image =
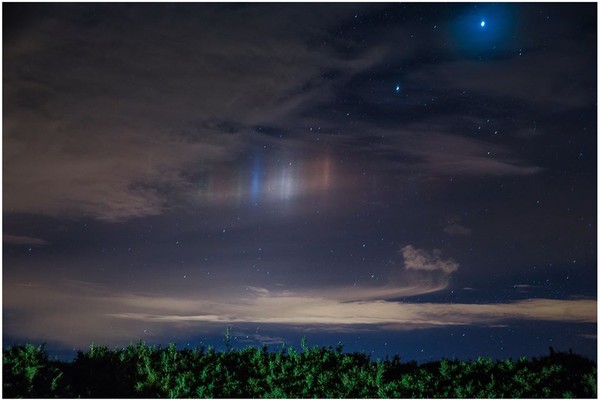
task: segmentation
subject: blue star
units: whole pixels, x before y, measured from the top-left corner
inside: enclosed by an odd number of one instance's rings
[[[395,90],[396,93],[399,93],[400,91],[400,85],[396,85]]]
[[[480,26],[483,28],[484,28],[486,24],[485,20],[483,20],[480,22]]]

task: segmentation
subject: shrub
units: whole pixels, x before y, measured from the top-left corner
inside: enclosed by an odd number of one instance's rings
[[[175,344],[169,344],[166,348],[149,346],[141,342],[123,349],[114,349],[93,345],[85,352],[79,351],[73,362],[49,361],[43,346],[24,345],[5,349],[3,357],[4,381],[3,388],[5,397],[132,398],[136,397],[151,398],[163,397],[176,398],[450,398],[560,398],[597,398],[596,363],[575,354],[554,352],[544,358],[496,361],[480,358],[474,361],[444,360],[419,365],[415,362],[402,362],[398,356],[382,361],[371,361],[368,355],[360,353],[343,353],[341,345],[335,348],[307,347],[303,341],[302,352],[283,347],[278,352],[269,352],[267,347],[238,350],[228,348],[226,352],[216,352],[211,348],[177,350]]]

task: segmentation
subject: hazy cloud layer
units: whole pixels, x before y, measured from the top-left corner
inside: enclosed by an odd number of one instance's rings
[[[30,340],[41,340],[38,333],[44,333],[44,340],[56,342],[71,346],[86,346],[91,342],[114,345],[126,343],[135,338],[146,338],[151,330],[154,341],[165,341],[175,324],[180,333],[222,331],[223,325],[248,323],[298,325],[326,330],[351,331],[359,324],[364,331],[366,325],[379,330],[404,330],[461,325],[490,325],[513,319],[541,320],[580,323],[595,323],[597,314],[597,301],[590,299],[563,300],[549,299],[529,299],[505,303],[481,304],[395,302],[382,300],[358,300],[350,302],[328,297],[324,293],[318,296],[289,292],[274,292],[263,289],[251,291],[243,298],[223,297],[214,299],[165,297],[106,293],[97,288],[84,291],[63,291],[67,288],[51,288],[9,285],[4,287],[8,298],[4,306],[5,316],[11,323],[4,335],[17,335]],[[23,310],[28,310],[28,318],[21,318]],[[45,300],[39,303],[40,295]]]
[[[320,76],[326,69],[337,69],[343,79],[370,67],[383,57],[380,50],[372,49],[351,59],[342,59],[329,47],[309,48],[305,42],[307,37],[327,33],[322,28],[350,15],[347,9],[331,5],[331,12],[312,14],[310,25],[293,23],[305,12],[303,6],[276,7],[265,13],[262,6],[232,9],[213,5],[192,5],[164,10],[152,5],[136,10],[123,4],[112,8],[98,6],[111,16],[83,28],[62,13],[82,14],[93,19],[83,7],[65,5],[47,9],[48,15],[32,21],[33,26],[10,33],[4,47],[5,72],[4,167],[5,211],[75,217],[86,216],[111,221],[160,214],[179,205],[194,192],[194,184],[187,178],[238,157],[255,125],[293,118],[315,99],[325,100],[331,91],[331,81],[319,81],[306,90],[302,86]],[[211,23],[216,18],[225,18],[223,25]],[[278,18],[271,18],[271,12],[278,12]],[[270,32],[286,32],[274,36]]]
[[[586,50],[584,45],[574,41],[560,39],[554,45],[551,53],[532,50],[526,48],[515,49],[515,54],[521,53],[521,57],[513,57],[486,65],[477,60],[462,60],[440,63],[426,67],[412,74],[410,78],[424,82],[437,88],[456,89],[467,91],[472,95],[501,97],[520,100],[527,107],[535,106],[554,111],[569,108],[589,107],[593,104],[595,97],[595,78],[585,72],[589,63],[594,63],[594,55]],[[573,85],[572,76],[585,77]],[[587,58],[587,62],[580,62],[582,57]],[[537,67],[544,64],[542,69]]]
[[[426,123],[413,123],[385,129],[371,121],[338,121],[320,124],[318,114],[310,110],[329,110],[338,100],[341,85],[398,57],[393,37],[410,37],[409,25],[389,31],[379,44],[366,47],[350,39],[344,40],[330,33],[339,25],[355,19],[362,7],[326,6],[327,12],[312,12],[309,5],[260,5],[236,8],[205,4],[173,7],[148,6],[138,9],[127,5],[95,6],[93,10],[75,4],[47,7],[24,28],[7,30],[4,48],[4,86],[5,106],[3,123],[5,211],[12,213],[29,213],[60,217],[90,217],[109,222],[154,215],[181,208],[190,208],[207,197],[198,197],[198,175],[207,174],[223,180],[219,173],[230,162],[244,156],[255,143],[257,126],[281,126],[291,137],[317,134],[341,152],[346,150],[346,137],[353,144],[366,132],[378,133],[392,140],[388,144],[362,146],[375,154],[408,154],[410,163],[395,161],[402,174],[428,177],[442,175],[529,175],[542,169],[516,157],[511,150],[485,140],[468,138],[461,132],[448,132],[428,117]],[[490,77],[462,82],[456,79],[478,74],[456,74],[447,72],[474,68],[471,62],[458,62],[419,69],[407,77],[418,81],[425,74],[441,85],[480,85],[499,82],[496,77],[515,75],[490,69]],[[350,178],[330,184],[340,192],[347,191]],[[403,48],[401,58],[409,59],[415,55],[415,44]],[[332,161],[341,178],[352,175]],[[314,149],[300,146],[297,153],[308,154]],[[356,95],[368,100],[373,89]],[[82,26],[74,15],[90,22]],[[552,75],[540,77],[540,83],[549,81]],[[525,95],[540,92],[536,90],[524,90]]]

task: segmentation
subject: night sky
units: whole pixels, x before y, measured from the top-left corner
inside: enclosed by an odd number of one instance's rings
[[[364,351],[376,357],[399,354],[406,359],[542,356],[552,347],[597,357],[597,3],[279,4],[3,4],[3,258],[3,345],[42,341],[56,354],[97,344],[122,347],[141,339],[151,344],[222,345],[223,334],[229,325],[236,345],[298,346],[303,335],[311,346],[344,344],[345,351]]]

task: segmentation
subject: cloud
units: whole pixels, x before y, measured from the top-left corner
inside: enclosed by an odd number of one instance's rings
[[[21,245],[48,245],[51,243],[43,239],[32,237],[11,235],[3,234],[3,242],[8,244]]]
[[[465,226],[460,224],[461,220],[459,216],[455,216],[448,220],[448,226],[444,227],[443,231],[450,235],[467,236],[471,235],[472,230]]]
[[[589,44],[573,40],[557,39],[550,50],[540,51],[536,49],[526,49],[523,56],[517,56],[518,50],[514,50],[513,56],[490,63],[483,63],[478,60],[455,60],[431,65],[411,72],[406,79],[412,82],[423,82],[439,89],[467,91],[471,94],[488,97],[516,100],[527,106],[542,107],[547,110],[558,111],[588,107],[593,104],[596,94],[594,89],[596,74],[594,53],[589,51]],[[575,81],[571,77],[578,77]]]
[[[404,258],[404,264],[407,269],[430,271],[441,271],[449,274],[457,270],[458,270],[459,264],[450,258],[445,260],[441,258],[441,251],[435,248],[432,253],[427,252],[427,251],[414,248],[412,245],[407,245],[400,250]]]
[[[77,5],[62,5],[52,8],[40,8],[36,18],[28,19],[27,29],[11,31],[4,44],[4,85],[5,105],[3,127],[4,162],[4,211],[11,213],[29,213],[60,217],[90,217],[109,222],[162,214],[166,211],[188,206],[198,188],[197,176],[237,159],[248,146],[256,125],[298,120],[307,106],[315,101],[334,97],[334,86],[372,67],[384,57],[385,49],[375,47],[349,55],[339,54],[334,46],[307,44],[308,38],[327,41],[329,28],[353,17],[354,9],[332,5],[324,12],[315,13],[305,5],[257,5],[231,8],[219,5],[200,4],[171,7],[112,5],[97,6],[93,13]],[[340,71],[337,80],[319,79],[327,68]],[[90,22],[81,26],[80,19]]]
[[[406,144],[409,153],[421,159],[420,163],[423,172],[429,172],[439,175],[463,175],[470,176],[491,175],[495,176],[536,174],[542,170],[538,167],[530,166],[512,157],[510,151],[501,146],[477,139],[442,132],[429,132],[426,141],[422,134],[418,136],[409,135],[399,142]]]
[[[464,128],[452,127],[453,120],[435,118],[423,123],[412,123],[404,126],[383,128],[357,124],[357,129],[372,133],[372,140],[356,143],[357,139],[349,135],[347,141],[378,155],[380,159],[389,160],[394,168],[401,173],[411,177],[424,179],[461,176],[468,177],[493,176],[513,176],[530,175],[540,173],[543,169],[517,157],[509,147],[483,139],[470,137]]]
[[[7,323],[4,327],[4,336],[17,336],[32,341],[51,341],[72,347],[86,347],[91,342],[112,345],[124,345],[137,338],[160,342],[172,337],[175,331],[181,336],[212,332],[222,332],[224,325],[266,324],[287,326],[291,329],[304,329],[346,332],[357,330],[408,330],[463,325],[497,325],[513,319],[551,321],[574,323],[595,323],[597,318],[597,303],[595,299],[528,299],[511,302],[482,304],[454,303],[419,303],[391,301],[382,299],[361,299],[357,296],[349,296],[353,301],[337,298],[337,292],[286,291],[253,290],[240,297],[234,292],[207,297],[195,295],[173,296],[155,296],[117,292],[98,286],[63,283],[55,286],[21,286],[17,284],[5,284],[4,318]],[[278,341],[281,339],[255,337],[257,341]]]
[[[286,339],[282,337],[265,335],[261,334],[251,333],[253,334],[247,334],[243,332],[234,333],[234,334],[240,342],[245,343],[258,343],[262,345],[276,345],[289,343]]]
[[[353,325],[375,325],[382,328],[389,328],[390,324],[396,329],[402,324],[408,329],[454,325],[487,324],[512,319],[524,319],[590,323],[596,321],[596,300],[572,300],[530,299],[507,303],[489,304],[451,304],[390,302],[381,300],[348,302],[342,302],[333,299],[295,295],[278,296],[274,295],[257,297],[247,304],[230,305],[229,314],[223,315],[214,313],[200,314],[160,314],[133,312],[111,315],[119,318],[155,322],[268,323],[274,324],[346,326],[350,332]]]
[[[597,334],[595,333],[591,334],[579,334],[578,336],[583,338],[595,341],[597,340]]]
[[[364,286],[356,287],[330,288],[325,290],[327,297],[333,297],[341,301],[375,300],[388,299],[411,297],[436,292],[445,289],[448,285],[448,279],[447,275],[437,276],[433,275],[426,277],[415,277],[411,275],[401,275],[384,286],[372,287]]]
[[[101,5],[92,13],[76,4],[44,9],[28,21],[27,29],[11,31],[5,41],[4,87],[6,104],[3,121],[5,210],[10,213],[30,213],[61,217],[92,217],[109,223],[158,214],[207,202],[221,204],[224,197],[231,201],[252,197],[252,185],[239,185],[242,168],[227,175],[228,163],[239,160],[256,142],[255,126],[284,126],[306,142],[305,128],[316,123],[323,126],[321,144],[327,141],[332,149],[343,148],[349,140],[353,146],[366,131],[389,139],[390,143],[366,145],[378,161],[381,154],[394,161],[394,167],[406,174],[427,178],[443,175],[529,175],[541,171],[497,144],[449,133],[444,120],[387,129],[358,120],[343,128],[345,135],[339,135],[341,121],[319,121],[308,110],[327,110],[342,85],[398,55],[391,38],[410,35],[409,27],[395,27],[382,38],[380,46],[363,46],[331,34],[332,28],[355,19],[356,7],[329,5],[318,14],[308,5],[257,5],[235,8],[204,4],[162,8],[152,6],[137,8],[126,5]],[[270,166],[273,172],[260,185],[272,188],[266,199],[284,202],[334,182],[338,193],[347,190],[349,179],[331,163],[331,180],[317,174],[318,167],[304,162],[304,170],[290,169],[288,174],[278,165]],[[425,66],[415,73],[431,68],[442,89],[448,86],[448,78],[436,66]],[[207,176],[217,185],[208,189],[200,187],[199,176]],[[413,57],[419,47],[411,40],[410,49],[404,48],[402,57]],[[74,15],[90,21],[83,28]],[[297,154],[310,154],[314,148],[302,148]],[[498,80],[485,78],[481,86]],[[329,71],[336,71],[335,78],[327,77]],[[384,96],[377,95],[375,101],[385,101]],[[448,229],[458,234],[461,227]]]
[[[160,214],[168,207],[166,190],[184,191],[189,185],[178,173],[186,164],[202,155],[202,159],[206,162],[222,159],[228,152],[233,152],[237,145],[221,140],[220,144],[210,140],[187,143],[160,137],[156,130],[148,129],[145,133],[115,130],[111,133],[101,134],[97,128],[90,128],[87,133],[89,137],[76,132],[68,141],[61,132],[54,131],[32,142],[20,139],[17,130],[7,129],[4,147],[7,152],[4,165],[5,177],[4,184],[5,194],[4,207],[6,211],[18,213],[34,213],[56,216],[78,217],[87,216],[106,221],[119,221],[129,218]],[[57,145],[63,141],[70,143],[75,149]],[[34,128],[25,123],[24,127]]]
[[[471,234],[472,230],[466,227],[459,224],[452,224],[445,227],[444,228],[444,232],[445,232],[451,235],[469,236]]]

